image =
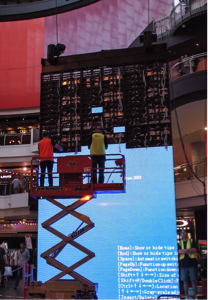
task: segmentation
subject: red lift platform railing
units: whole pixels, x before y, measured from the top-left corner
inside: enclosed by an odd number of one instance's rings
[[[123,155],[119,154],[107,154],[104,171],[105,179],[105,183],[101,184],[94,184],[91,179],[93,174],[91,155],[79,155],[60,157],[54,157],[54,172],[52,172],[54,182],[52,186],[48,186],[40,187],[40,178],[41,172],[39,171],[40,157],[34,157],[31,162],[31,171],[30,194],[31,197],[42,197],[42,198],[50,196],[57,197],[75,197],[79,196],[92,195],[96,193],[114,192],[125,192],[125,159]],[[118,174],[120,176],[114,176]]]
[[[77,293],[84,290],[84,296],[91,295],[96,299],[97,284],[92,282],[76,272],[74,270],[91,259],[96,255],[93,252],[74,241],[76,239],[94,227],[94,224],[89,217],[75,211],[78,208],[94,198],[97,193],[104,193],[125,192],[125,159],[123,155],[119,154],[106,155],[106,159],[104,171],[105,177],[105,183],[101,184],[95,184],[92,182],[93,174],[91,155],[79,155],[60,157],[54,158],[54,168],[55,172],[52,172],[54,182],[52,186],[40,186],[40,178],[41,174],[39,170],[40,157],[33,157],[31,164],[31,181],[30,196],[36,198],[42,198],[59,207],[61,211],[41,224],[41,226],[61,239],[60,242],[41,254],[48,264],[60,270],[60,273],[43,284],[37,285],[32,285],[29,289],[29,294],[44,294],[46,298],[53,298],[60,297],[59,289],[64,289],[69,297],[77,297]],[[69,267],[55,259],[68,243],[86,254],[84,258]],[[56,222],[68,214],[70,214],[82,222],[72,233],[67,236],[56,230],[51,226]],[[62,198],[77,198],[81,197],[69,206],[65,206],[55,199]],[[75,280],[67,281],[65,287],[63,280],[59,280],[68,273]]]

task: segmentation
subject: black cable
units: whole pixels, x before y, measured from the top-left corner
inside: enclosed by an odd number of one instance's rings
[[[208,250],[208,209],[207,205],[206,190],[206,184],[204,187],[204,193],[205,211],[205,224],[206,232],[207,248]],[[206,50],[208,50],[208,44],[207,31],[207,27],[208,23],[207,20],[206,15],[204,15],[205,37],[206,46]],[[204,183],[206,179],[206,144],[207,138],[206,129],[205,132],[205,158],[204,175]],[[204,77],[204,81],[205,91],[207,87],[207,77],[206,72]],[[206,126],[206,117],[207,119],[206,112],[207,101],[205,97],[205,128]],[[207,61],[205,56],[205,72],[207,69]]]
[[[57,12],[56,14],[56,33],[57,45],[58,43],[58,25]],[[56,12],[57,10],[57,0],[56,1]]]

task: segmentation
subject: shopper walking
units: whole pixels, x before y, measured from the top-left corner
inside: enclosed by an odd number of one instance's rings
[[[4,261],[5,251],[4,249],[1,245],[0,247],[0,263],[1,279],[1,288],[4,288],[5,284],[5,279],[4,275],[5,267],[5,259]]]
[[[20,248],[17,252],[17,269],[18,267],[17,274],[14,289],[18,289],[19,282],[22,275],[22,270],[25,263],[29,261],[30,257],[29,249],[28,251],[27,248],[26,250],[24,242],[20,244]]]
[[[21,182],[18,178],[17,175],[14,180],[12,182],[13,189],[13,193],[16,194],[20,191],[21,186]]]

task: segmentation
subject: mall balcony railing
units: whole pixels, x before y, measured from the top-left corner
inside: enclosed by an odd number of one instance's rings
[[[197,14],[205,10],[207,4],[207,0],[197,0],[195,1],[186,1],[178,3],[172,10],[170,15],[159,20],[154,22],[155,30],[156,34],[161,36],[161,38],[170,34],[177,26],[179,24],[188,17],[188,14]]]
[[[13,134],[1,134],[0,137],[0,146],[9,145],[15,145],[26,144],[30,144],[31,134],[32,133],[17,133]]]
[[[19,145],[35,143],[39,141],[39,129],[31,129],[31,132],[25,133],[12,133],[0,134],[0,146]]]
[[[174,172],[175,182],[180,182],[188,180],[195,179],[195,177],[192,173],[188,164],[183,164],[174,168]],[[207,176],[207,158],[204,159],[199,161],[197,161],[190,163],[191,166],[197,177],[203,177]]]
[[[206,53],[202,53],[191,56],[187,58],[185,58],[174,65],[170,70],[170,76],[172,81],[183,76],[188,75],[188,74],[197,72],[207,70],[207,53],[205,52]]]

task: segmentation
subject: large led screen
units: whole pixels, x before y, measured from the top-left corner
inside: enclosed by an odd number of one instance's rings
[[[77,211],[87,216],[95,223],[95,227],[76,239],[77,242],[95,253],[95,257],[75,270],[77,272],[91,281],[98,284],[98,299],[139,299],[156,298],[162,294],[179,294],[178,265],[174,187],[173,166],[173,156],[172,147],[163,147],[126,149],[124,144],[119,148],[119,145],[110,145],[106,153],[118,153],[120,149],[126,160],[126,193],[113,193],[99,194],[93,199],[81,207]],[[61,272],[48,264],[39,255],[62,240],[41,227],[41,223],[62,210],[45,200],[39,200],[38,245],[38,280],[44,282]],[[64,264],[70,266],[87,255],[68,244],[56,259]],[[68,215],[51,226],[67,236],[78,228],[81,222],[72,215]],[[63,205],[70,205],[76,199],[64,199],[60,200]],[[89,150],[84,146],[81,154],[89,154]],[[73,279],[67,275],[64,279]]]

